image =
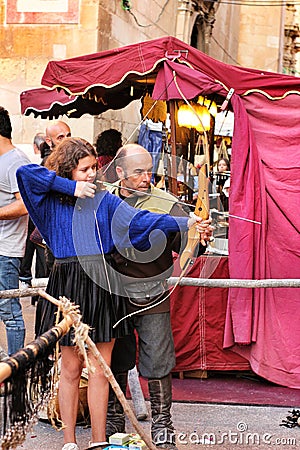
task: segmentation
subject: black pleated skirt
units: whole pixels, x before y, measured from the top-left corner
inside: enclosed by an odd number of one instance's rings
[[[47,287],[46,292],[57,299],[61,296],[65,296],[74,303],[79,305],[83,323],[88,324],[91,328],[89,335],[94,342],[109,342],[112,338],[121,337],[129,334],[133,331],[129,320],[125,319],[114,329],[113,326],[116,322],[127,314],[126,301],[124,297],[118,293],[118,287],[120,283],[117,272],[114,271],[111,266],[112,262],[106,254],[105,259],[105,264],[101,255],[92,256],[76,258],[77,257],[56,260],[50,275]],[[39,335],[49,330],[55,323],[57,307],[47,300],[41,298],[38,306],[39,310],[36,317],[36,334]],[[61,345],[74,345],[73,341],[74,335],[73,328],[72,330],[60,340]]]

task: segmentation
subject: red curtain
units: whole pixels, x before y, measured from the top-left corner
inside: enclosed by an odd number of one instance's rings
[[[282,94],[282,98],[273,98],[267,92],[255,90],[243,96],[234,93],[231,99],[235,120],[232,144],[231,171],[231,184],[229,204],[230,214],[236,216],[229,219],[229,269],[230,279],[300,278],[300,217],[298,211],[300,188],[300,126],[299,121],[300,99],[299,90],[291,91],[284,87],[284,77],[278,77],[276,83],[273,79],[272,90]],[[255,289],[235,288],[229,290],[224,337],[224,347],[232,349],[249,360],[252,368],[259,375],[269,380],[289,387],[300,388],[300,329],[297,319],[296,305],[300,303],[300,288]],[[181,91],[189,100],[199,94],[208,94],[216,92],[226,97],[227,91],[221,83],[199,71],[167,60],[158,74],[153,94],[154,98],[167,99],[182,99]]]

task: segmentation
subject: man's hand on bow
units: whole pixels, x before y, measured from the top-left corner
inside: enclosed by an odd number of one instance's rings
[[[204,244],[210,240],[212,236],[213,230],[214,229],[211,224],[213,219],[209,218],[205,220],[191,212],[190,214],[190,218],[188,220],[188,228],[195,227],[197,231],[199,234],[199,239],[203,246]]]

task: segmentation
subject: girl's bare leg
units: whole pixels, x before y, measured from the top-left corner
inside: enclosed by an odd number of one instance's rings
[[[59,403],[61,418],[66,427],[63,431],[64,435],[64,443],[76,443],[75,431],[78,407],[79,390],[79,386],[82,369],[82,361],[75,347],[61,346],[61,370],[59,386]]]
[[[106,442],[106,420],[109,388],[109,384],[98,363],[91,354],[89,356],[91,360],[92,364],[95,368],[95,373],[89,373],[88,390],[88,402],[91,421],[92,437],[91,442],[95,443],[98,442]],[[97,348],[108,365],[110,366],[111,360],[111,356],[114,344],[114,339],[110,342],[106,343],[96,343]]]

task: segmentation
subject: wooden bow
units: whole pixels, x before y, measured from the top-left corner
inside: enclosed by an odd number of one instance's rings
[[[198,195],[196,204],[194,214],[200,217],[204,220],[209,219],[209,172],[210,168],[209,157],[209,151],[206,137],[204,146],[205,150],[206,161],[201,167],[199,171],[198,178]],[[193,258],[196,250],[199,244],[199,240],[200,238],[199,233],[196,229],[196,224],[189,229],[187,243],[180,257],[180,266],[183,271],[185,271],[189,265],[193,263]],[[205,242],[200,242],[205,246]]]

